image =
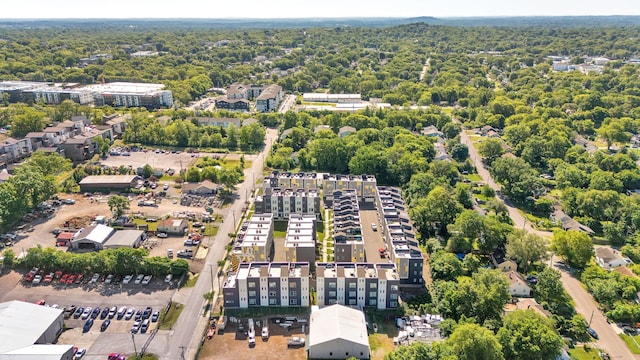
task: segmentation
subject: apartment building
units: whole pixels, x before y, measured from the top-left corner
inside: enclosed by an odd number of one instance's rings
[[[6,168],[10,164],[17,162],[29,156],[34,150],[31,139],[30,138],[16,139],[9,137],[4,137],[0,142],[0,168]]]
[[[362,229],[360,221],[358,202],[355,189],[337,190],[333,192],[333,216],[334,216],[332,237],[334,241],[334,258],[336,262],[360,262],[365,261],[364,248],[364,240],[362,236]]]
[[[294,190],[303,189],[318,189],[321,185],[321,178],[320,174],[314,173],[306,173],[302,172],[298,173],[285,172],[273,171],[270,175],[265,177],[263,184],[264,189],[271,188],[290,189]]]
[[[314,263],[316,259],[316,243],[317,239],[316,230],[316,215],[291,214],[289,218],[285,240],[284,244],[285,256],[286,261],[293,262],[303,262]]]
[[[283,90],[281,86],[274,84],[272,84],[263,89],[261,93],[257,96],[256,101],[256,110],[260,112],[270,112],[277,111],[278,107],[283,96]]]
[[[238,263],[260,261],[270,261],[273,248],[273,215],[269,213],[254,214],[249,220],[242,224],[241,228],[237,235],[236,240],[232,249],[231,254]]]
[[[318,189],[298,189],[294,190],[289,188],[265,188],[263,194],[256,197],[255,204],[255,213],[259,214],[264,213],[272,213],[275,219],[283,220],[289,218],[289,214],[312,214],[318,216],[320,215],[320,199]]]
[[[229,275],[222,288],[225,308],[245,308],[261,306],[298,307],[310,307],[310,268],[309,263],[299,262],[253,262],[240,264],[237,271]]]
[[[317,305],[320,306],[338,304],[349,306],[368,307],[374,307],[378,309],[392,309],[398,307],[399,286],[400,280],[394,264],[352,263],[337,263],[316,263],[316,281]]]
[[[377,202],[381,217],[381,230],[390,255],[391,260],[395,265],[399,275],[401,283],[406,284],[423,284],[423,266],[424,258],[415,234],[415,231],[408,215],[407,208],[401,195],[401,190],[398,188],[381,186],[377,188],[378,196]]]
[[[323,174],[321,181],[324,195],[324,199],[326,206],[330,206],[333,200],[332,195],[335,190],[355,190],[358,200],[360,203],[361,207],[371,208],[375,206],[376,196],[376,184],[377,184],[375,176],[367,175],[341,175]]]

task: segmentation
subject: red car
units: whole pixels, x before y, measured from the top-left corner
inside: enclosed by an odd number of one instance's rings
[[[65,275],[64,273],[60,279],[60,283],[66,283],[69,276],[69,274],[65,273]]]
[[[76,277],[76,275],[75,274],[71,274],[67,279],[67,284],[71,284],[75,281]]]
[[[83,274],[78,274],[75,280],[75,284],[79,284],[81,283],[84,276]]]

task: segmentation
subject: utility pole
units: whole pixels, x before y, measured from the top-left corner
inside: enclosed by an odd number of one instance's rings
[[[213,280],[214,282],[213,273],[213,264],[209,264],[211,277],[211,292],[213,297],[214,288],[214,285]]]
[[[185,358],[184,353],[186,348],[187,347],[183,346],[178,347],[181,349],[181,358],[184,360]]]
[[[131,336],[134,348],[135,357],[136,359],[138,358],[138,354],[137,351],[134,337],[134,333],[132,331]]]
[[[232,210],[231,213],[232,211],[234,226],[234,232],[236,231],[237,227],[235,213],[236,212]]]
[[[588,326],[591,327],[591,325],[594,315],[594,310],[592,310],[592,312],[589,322]]]

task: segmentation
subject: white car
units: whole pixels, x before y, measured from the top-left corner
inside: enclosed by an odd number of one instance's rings
[[[133,277],[133,275],[126,275],[123,280],[122,283],[125,284],[129,284]]]
[[[172,279],[172,274],[169,274],[165,277],[164,282],[166,283],[170,283]]]
[[[136,278],[134,282],[134,284],[137,284],[135,285],[141,284],[141,283],[145,276],[143,274],[139,274]]]
[[[95,283],[99,280],[100,276],[100,274],[96,273],[94,273],[90,281],[91,283]]]
[[[124,317],[126,321],[127,320],[130,320],[132,318],[135,313],[135,309],[136,308],[132,307],[128,309]]]
[[[15,240],[17,238],[17,234],[15,233],[6,233],[1,236],[2,239],[11,240]]]
[[[86,320],[91,314],[92,312],[92,308],[90,307],[86,307],[83,312],[81,316],[81,317],[82,320]]]
[[[377,231],[377,225],[375,223],[371,223],[371,226],[373,231]]]
[[[74,358],[75,360],[80,359],[84,356],[86,352],[86,348],[81,348],[75,353]]]
[[[34,279],[32,280],[32,284],[36,285],[40,284],[40,283],[42,280],[42,276],[40,275],[35,275]]]
[[[144,277],[141,283],[143,284],[141,285],[148,285],[150,282],[152,278],[152,275],[148,275]]]
[[[159,234],[158,232],[156,236],[159,238],[167,238],[168,236],[168,234],[161,232]]]

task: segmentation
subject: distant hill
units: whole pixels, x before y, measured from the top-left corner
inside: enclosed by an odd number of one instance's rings
[[[137,19],[0,19],[0,28],[31,28],[64,27],[68,28],[81,27],[125,27],[164,28],[164,27],[183,28],[239,29],[248,28],[286,28],[339,27],[384,27],[402,25],[414,23],[425,23],[430,25],[461,26],[535,27],[542,26],[564,27],[623,26],[640,26],[640,16],[569,16],[547,17],[542,16],[534,17],[477,17],[455,18],[438,18],[426,16],[407,18],[304,18],[282,19]]]

